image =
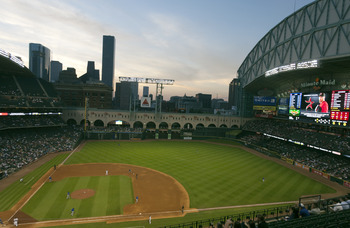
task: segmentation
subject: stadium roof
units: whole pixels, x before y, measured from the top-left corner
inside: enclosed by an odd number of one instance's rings
[[[0,55],[0,74],[3,75],[7,76],[8,75],[12,75],[28,77],[35,77],[35,76],[28,68],[24,67],[22,67],[13,61],[9,58]]]
[[[304,7],[287,17],[273,28],[261,39],[247,56],[238,70],[238,77],[243,87],[247,86],[251,83],[256,80],[261,83],[260,77],[264,78],[266,72],[272,69],[288,65],[317,60],[324,65],[318,70],[325,71],[338,71],[340,66],[348,69],[346,62],[349,62],[350,52],[350,41],[349,37],[350,31],[350,1],[330,0],[318,0]],[[282,79],[275,77],[273,81],[267,80],[267,82],[276,83]],[[279,77],[285,76],[285,73],[278,74]],[[299,71],[295,76],[303,74]]]

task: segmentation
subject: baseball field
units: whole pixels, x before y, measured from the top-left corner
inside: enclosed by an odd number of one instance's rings
[[[335,193],[334,189],[328,186],[277,163],[248,152],[236,144],[224,144],[220,142],[178,141],[88,141],[81,149],[74,152],[66,161],[55,170],[51,169],[52,182],[48,181],[46,176],[42,186],[20,210],[35,221],[46,221],[85,218],[96,218],[103,216],[154,215],[155,219],[158,212],[168,212],[176,218],[154,220],[153,225],[161,225],[206,218],[231,213],[240,209],[212,210],[208,209],[234,206],[296,201],[300,196],[307,195]],[[90,227],[103,226],[114,227],[137,226],[145,226],[146,220],[124,224],[116,223],[92,223]],[[18,194],[5,189],[0,194],[1,202]],[[16,182],[16,189],[22,189],[29,176],[21,183]],[[67,156],[63,156],[45,166],[51,166]],[[186,211],[199,213],[181,213],[182,205]],[[120,217],[111,217],[112,222],[117,222]],[[3,211],[14,205],[9,205],[0,209]],[[135,220],[125,216],[126,220]],[[75,214],[70,214],[73,207]],[[67,192],[71,193],[68,200]],[[43,173],[36,173],[37,177]]]

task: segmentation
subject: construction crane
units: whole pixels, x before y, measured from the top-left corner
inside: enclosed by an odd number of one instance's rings
[[[161,105],[162,101],[160,100],[158,102],[158,97],[161,99],[162,99],[163,84],[164,85],[173,85],[175,81],[176,80],[169,79],[147,78],[129,77],[119,77],[119,81],[121,82],[125,81],[126,82],[134,82],[150,84],[156,84],[156,104],[155,113],[161,113]],[[159,102],[159,106],[158,104]]]

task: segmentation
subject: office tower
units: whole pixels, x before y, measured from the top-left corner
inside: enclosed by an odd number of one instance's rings
[[[198,93],[197,95],[196,93],[196,98],[198,102],[202,104],[202,108],[211,108],[211,104],[212,96],[211,94],[206,94]]]
[[[62,83],[68,83],[66,84],[75,83],[77,80],[76,69],[74,68],[69,68],[68,66],[67,70],[62,70],[59,75],[59,82]]]
[[[57,82],[59,79],[59,75],[62,70],[62,63],[61,63],[58,61],[51,61],[50,72],[50,82]]]
[[[30,43],[29,46],[29,68],[31,72],[39,78],[41,78],[47,81],[51,80],[50,79],[50,58],[51,60],[50,53],[50,49],[49,49],[44,46],[40,44],[34,43]]]
[[[123,81],[121,82],[116,84],[115,98],[116,104],[117,109],[125,110],[129,110],[133,106],[134,102],[136,104],[138,100],[138,82],[129,82]]]
[[[111,87],[114,89],[114,75],[115,55],[115,38],[114,36],[110,36],[104,35],[103,38],[103,43],[102,64],[102,82]]]
[[[99,80],[99,70],[97,69],[95,69],[95,62],[93,61],[88,61],[87,69],[87,73],[86,73],[78,78],[84,83],[91,82],[98,82]]]
[[[144,86],[143,89],[143,97],[148,97],[149,95],[149,87],[148,86]]]

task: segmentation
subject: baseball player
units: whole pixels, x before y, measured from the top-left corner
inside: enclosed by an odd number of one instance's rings
[[[105,175],[108,175],[108,170],[106,170]]]
[[[13,223],[14,221],[14,226],[16,226],[17,228],[18,224],[18,218],[14,218]]]
[[[71,216],[75,215],[74,214],[75,209],[73,207],[71,210]]]
[[[66,198],[67,199],[71,198],[70,197],[70,192],[68,190]]]
[[[52,180],[52,177],[50,175],[49,177],[49,182],[53,181]]]
[[[151,216],[149,216],[149,224],[151,224],[151,220],[152,220]]]
[[[136,197],[136,203],[138,203],[138,201],[139,197],[137,195]]]

